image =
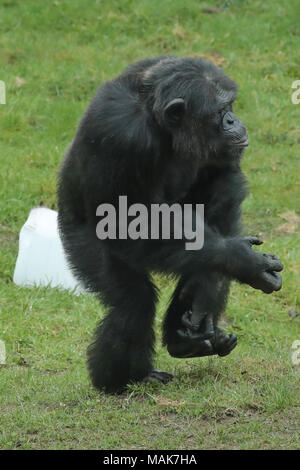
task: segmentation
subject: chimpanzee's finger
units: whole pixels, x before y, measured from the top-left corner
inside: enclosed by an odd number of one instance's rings
[[[282,285],[282,278],[277,272],[273,271],[271,272],[264,272],[261,277],[263,282],[261,289],[263,292],[268,293],[268,294],[274,292],[272,291],[277,291],[281,289]]]
[[[279,272],[283,270],[283,265],[277,256],[272,254],[268,254],[264,253],[263,255],[266,259],[268,263],[268,269],[266,269],[270,272],[273,271],[277,271]]]
[[[264,243],[263,241],[256,237],[254,237],[248,236],[250,237],[245,237],[245,240],[249,242],[251,246],[252,245],[260,245]]]

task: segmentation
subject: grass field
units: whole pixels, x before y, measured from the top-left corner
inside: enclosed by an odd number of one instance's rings
[[[295,449],[300,447],[300,365],[292,365],[292,343],[300,339],[299,290],[300,260],[299,255],[300,203],[300,106],[291,103],[292,83],[300,78],[300,0],[235,0],[207,2],[196,0],[124,0],[80,1],[2,0],[0,6],[0,79],[6,83],[6,105],[0,104],[0,339],[6,343],[7,365],[0,367],[0,449]],[[174,381],[166,386],[156,384],[131,386],[126,394],[116,397],[100,395],[91,388],[85,365],[85,351],[97,321],[104,312],[91,295],[77,296],[50,288],[24,289],[13,284],[12,277],[18,249],[18,233],[32,207],[42,204],[56,209],[56,180],[58,167],[65,150],[74,135],[78,121],[99,84],[116,75],[129,63],[140,58],[163,54],[202,55],[218,64],[241,86],[235,110],[248,127],[251,143],[244,155],[243,168],[249,181],[250,194],[243,206],[245,233],[262,237],[265,241],[264,250],[278,254],[285,265],[282,290],[270,297],[246,287],[234,284],[224,322],[228,331],[238,334],[240,344],[229,357],[186,360],[173,360],[161,346],[160,326],[173,285],[165,279],[157,278],[161,293],[156,320],[157,342],[157,367],[176,373]],[[217,13],[204,13],[203,7],[218,7]]]

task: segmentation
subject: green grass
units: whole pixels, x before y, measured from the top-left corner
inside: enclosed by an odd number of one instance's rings
[[[299,448],[300,414],[300,368],[291,364],[292,342],[300,338],[300,317],[290,318],[288,310],[299,310],[299,224],[288,233],[275,230],[286,221],[279,217],[288,211],[299,211],[300,189],[299,173],[300,131],[299,123],[300,107],[291,103],[292,82],[300,78],[299,57],[300,33],[298,0],[280,1],[246,0],[203,2],[197,0],[75,1],[2,0],[0,8],[0,77],[7,85],[7,105],[0,105],[0,260],[0,337],[7,347],[7,365],[0,369],[0,448],[46,449],[204,449]],[[264,237],[265,251],[278,253],[285,265],[283,290],[269,297],[244,286],[234,284],[225,318],[226,330],[238,333],[239,345],[229,357],[188,360],[173,360],[160,345],[160,325],[173,286],[165,279],[156,278],[162,292],[156,320],[158,367],[175,373],[175,380],[168,385],[134,385],[121,397],[98,395],[90,385],[85,366],[85,351],[94,328],[103,311],[94,298],[88,295],[78,297],[53,289],[22,289],[11,283],[18,247],[18,233],[32,207],[41,204],[56,209],[56,180],[59,163],[75,132],[78,121],[99,84],[116,75],[128,64],[138,59],[165,53],[184,55],[199,54],[220,63],[226,72],[241,85],[236,110],[249,129],[251,144],[245,153],[243,168],[248,178],[251,192],[244,205],[245,233]],[[219,14],[204,14],[201,8],[218,5]]]

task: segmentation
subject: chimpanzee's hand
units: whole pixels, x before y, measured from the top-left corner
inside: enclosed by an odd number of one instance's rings
[[[227,269],[231,275],[241,282],[247,284],[268,294],[281,289],[282,285],[282,280],[279,273],[284,267],[277,256],[272,254],[262,254],[252,250],[252,245],[260,245],[264,242],[255,237],[245,237],[243,238],[231,238],[226,241],[227,253]]]

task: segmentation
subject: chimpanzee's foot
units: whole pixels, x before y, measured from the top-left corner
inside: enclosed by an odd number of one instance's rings
[[[208,356],[213,355],[226,356],[237,346],[237,337],[233,334],[228,335],[218,328],[212,329],[212,325],[210,319],[205,319],[197,332],[194,325],[190,328],[186,326],[180,329],[178,329],[175,341],[167,345],[168,351],[171,356],[179,358],[188,358]],[[187,316],[183,316],[183,324],[187,325],[189,320]]]
[[[157,381],[165,384],[172,380],[173,379],[173,375],[169,373],[160,370],[154,369],[141,381],[144,382],[153,382]]]
[[[207,356],[217,354],[212,345],[211,341],[208,339],[204,339],[202,333],[197,332],[190,330],[187,328],[177,329],[176,341],[166,346],[170,355],[177,358],[187,358]]]
[[[215,336],[215,327],[213,321],[213,315],[204,313],[197,314],[195,315],[192,310],[187,310],[183,315],[181,319],[183,325],[189,330],[194,331],[201,334],[204,339],[209,339]]]

